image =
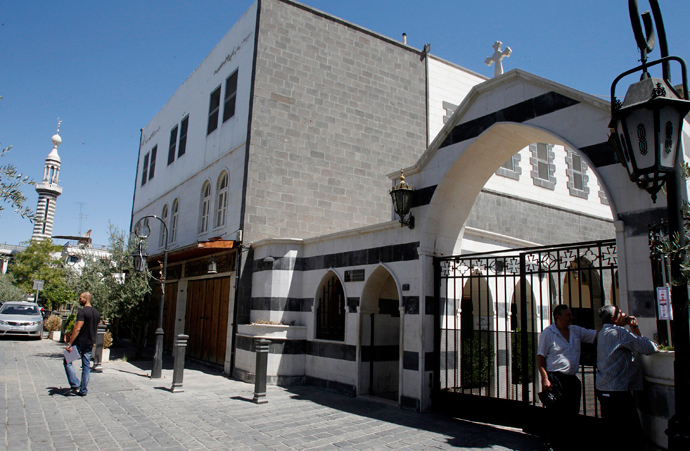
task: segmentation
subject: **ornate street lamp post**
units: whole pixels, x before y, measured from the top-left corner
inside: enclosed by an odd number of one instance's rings
[[[165,234],[164,239],[164,255],[162,273],[160,281],[161,285],[161,295],[160,300],[158,326],[156,330],[155,351],[153,364],[151,374],[151,378],[161,378],[162,369],[163,339],[164,332],[163,327],[163,319],[165,296],[165,283],[167,275],[168,241],[168,231],[166,223],[160,218],[154,215],[147,215],[138,220],[135,226],[134,231],[137,236],[140,240],[137,251],[133,252],[133,262],[135,269],[140,272],[144,271],[147,265],[146,258],[148,257],[142,244],[142,241],[147,239],[150,234],[151,230],[147,220],[149,218],[156,219],[161,222]]]
[[[611,142],[621,162],[625,166],[632,181],[650,193],[654,202],[659,190],[666,184],[669,236],[678,237],[681,250],[685,245],[685,230],[682,215],[682,201],[679,191],[681,185],[683,157],[682,144],[682,131],[685,118],[689,111],[687,72],[685,62],[680,58],[668,55],[664,26],[657,0],[650,0],[654,21],[648,11],[642,14],[645,35],[640,24],[637,0],[629,0],[630,16],[636,41],[641,53],[641,65],[620,75],[611,86]],[[672,288],[675,358],[674,376],[675,382],[675,412],[668,424],[669,450],[690,450],[690,352],[688,297],[687,283],[682,280],[681,266],[685,259],[685,251],[673,254],[671,261],[671,275],[676,284]],[[630,86],[622,103],[615,98],[615,86],[624,77],[639,71],[643,72],[640,81]],[[680,64],[682,75],[682,94],[677,92],[672,85],[669,66],[672,60]],[[655,42],[653,21],[657,24],[661,55],[659,60],[647,63],[647,54],[653,50]],[[663,78],[652,78],[648,72],[649,67],[662,65]]]

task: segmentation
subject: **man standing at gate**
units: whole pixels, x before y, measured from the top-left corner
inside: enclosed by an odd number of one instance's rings
[[[553,387],[557,387],[560,394],[552,408],[560,414],[578,414],[580,410],[581,383],[577,376],[580,361],[581,349],[581,342],[594,343],[597,336],[597,331],[580,327],[573,324],[573,314],[568,305],[560,304],[554,308],[553,313],[554,322],[540,334],[537,356],[537,361],[543,392],[556,391]]]
[[[96,340],[98,325],[100,321],[100,314],[96,309],[91,306],[92,295],[88,292],[84,292],[79,297],[79,302],[82,307],[77,314],[76,322],[67,347],[67,352],[71,352],[73,344],[75,346],[81,358],[82,366],[82,377],[80,382],[77,377],[73,365],[65,360],[63,360],[65,370],[70,386],[72,392],[80,396],[87,396],[87,388],[90,376],[92,347]]]
[[[658,352],[657,344],[641,335],[635,316],[628,316],[614,305],[605,305],[599,311],[603,326],[597,345],[596,393],[601,405],[601,417],[607,424],[607,428],[615,437],[616,445],[626,449],[645,450],[645,441],[632,390],[638,390],[642,388],[636,357],[642,354],[648,355]],[[620,438],[615,431],[626,431]],[[630,330],[624,329],[626,325],[630,326]]]

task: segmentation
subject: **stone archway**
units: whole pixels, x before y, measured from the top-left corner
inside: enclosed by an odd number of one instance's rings
[[[359,312],[359,332],[360,336],[358,395],[368,395],[398,401],[400,390],[400,355],[401,333],[401,300],[397,283],[389,270],[382,265],[373,270],[367,281],[363,290]]]

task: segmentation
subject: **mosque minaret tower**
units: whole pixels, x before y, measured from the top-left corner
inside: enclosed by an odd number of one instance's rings
[[[59,135],[60,121],[58,125],[57,133],[52,137],[53,149],[46,158],[42,181],[36,185],[36,190],[39,195],[32,239],[42,239],[51,237],[55,212],[56,201],[58,196],[62,193],[62,187],[58,186],[61,162],[57,148],[61,144],[62,140]]]

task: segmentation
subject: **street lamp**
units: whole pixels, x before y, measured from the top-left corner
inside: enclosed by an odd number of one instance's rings
[[[138,220],[134,228],[134,232],[140,240],[138,244],[138,249],[132,254],[134,267],[136,271],[141,272],[145,270],[146,266],[146,259],[148,256],[142,246],[142,241],[147,239],[151,231],[147,218],[151,218],[156,219],[161,222],[165,234],[164,238],[164,255],[162,272],[162,276],[160,280],[161,286],[161,296],[160,301],[158,326],[156,330],[155,351],[153,364],[151,374],[151,378],[161,378],[162,370],[163,338],[164,333],[163,326],[163,319],[165,296],[165,283],[167,274],[168,242],[168,231],[166,223],[160,218],[154,215],[146,215]]]
[[[649,1],[657,28],[661,54],[660,60],[647,63],[647,53],[654,49],[654,25],[648,11],[642,14],[645,31],[644,35],[640,24],[637,0],[629,0],[630,16],[636,41],[641,53],[641,65],[618,76],[611,86],[611,121],[609,126],[612,130],[610,141],[633,182],[650,193],[654,202],[661,187],[666,184],[669,237],[678,237],[681,251],[671,256],[671,280],[682,281],[681,266],[685,259],[685,229],[681,212],[683,207],[679,189],[681,185],[683,156],[682,145],[682,130],[685,118],[689,111],[687,72],[685,62],[680,58],[668,55],[664,26],[657,0]],[[669,450],[690,450],[690,347],[687,282],[672,286],[675,359],[674,372],[675,412],[668,424]],[[622,103],[615,98],[615,87],[623,77],[639,71],[643,72],[640,81],[630,86]],[[672,60],[678,62],[681,66],[683,93],[679,94],[672,85],[669,65]],[[662,65],[663,78],[654,78],[649,75],[648,68],[656,65]]]
[[[414,229],[415,222],[414,218],[411,214],[407,220],[405,218],[410,212],[412,202],[413,190],[412,186],[406,183],[402,168],[401,170],[400,181],[390,192],[395,213],[399,215],[401,226],[407,225],[410,229]]]

